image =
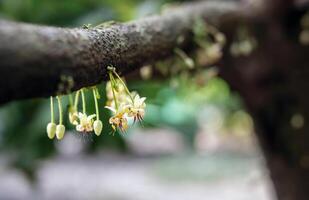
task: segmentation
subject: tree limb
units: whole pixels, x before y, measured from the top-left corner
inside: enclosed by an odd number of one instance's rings
[[[166,57],[172,54],[173,50],[177,45],[182,47],[188,42],[177,44],[177,38],[184,37],[187,42],[193,35],[189,33],[196,17],[204,18],[212,23],[217,24],[228,16],[238,16],[241,7],[237,1],[206,1],[186,4],[169,9],[161,15],[148,17],[143,19],[121,24],[119,23],[106,27],[85,29],[81,28],[61,28],[5,21],[0,19],[0,72],[1,76],[0,83],[0,104],[14,100],[37,97],[44,97],[67,92],[59,89],[60,79],[62,75],[73,78],[74,82],[72,91],[80,88],[97,84],[106,78],[106,66],[111,65],[115,66],[120,74],[124,74],[141,66]]]

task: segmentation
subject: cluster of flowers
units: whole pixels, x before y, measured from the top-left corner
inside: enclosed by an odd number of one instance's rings
[[[189,56],[181,49],[177,47],[174,49],[174,53],[180,58],[182,62],[188,69],[192,69],[201,66],[211,65],[217,62],[222,56],[222,50],[226,42],[225,35],[219,31],[216,27],[211,25],[207,23],[201,18],[197,18],[193,25],[193,31],[194,37],[193,37],[195,44],[199,47],[195,53],[196,54],[191,54],[195,58],[194,60]],[[177,40],[178,44],[180,44],[184,41],[182,37],[179,37]],[[176,63],[177,65],[180,63]]]
[[[98,90],[96,87],[91,88],[93,92],[94,102],[95,102],[96,114],[87,115],[86,108],[86,102],[84,93],[84,89],[82,89],[76,93],[75,98],[74,105],[70,105],[69,110],[69,120],[71,124],[76,126],[76,130],[79,132],[86,133],[90,133],[93,131],[98,137],[101,133],[103,128],[103,124],[101,120],[99,118],[99,111],[98,100],[100,97]],[[79,97],[80,93],[82,97],[82,112],[78,112],[78,103]],[[96,120],[93,119],[96,118]]]
[[[135,92],[130,92],[125,83],[116,72],[114,67],[108,67],[110,80],[106,86],[107,102],[105,108],[109,109],[113,114],[109,121],[114,132],[118,129],[122,132],[125,132],[128,128],[128,119],[133,118],[134,122],[138,121],[141,122],[144,117],[146,104],[145,103],[146,97],[141,97]],[[99,117],[99,109],[98,100],[100,97],[97,87],[92,87],[92,89],[96,110],[96,114],[87,115],[86,108],[86,102],[83,88],[75,93],[74,103],[71,95],[70,95],[69,118],[70,123],[75,126],[77,131],[83,133],[90,133],[94,132],[98,137],[101,133],[103,128],[103,124]],[[65,128],[63,123],[61,96],[57,96],[59,112],[59,122],[58,126],[54,121],[53,97],[50,97],[51,117],[51,122],[47,126],[47,134],[50,139],[52,139],[56,136],[58,140],[64,138]],[[81,95],[82,102],[82,112],[78,112],[78,103]]]
[[[201,19],[197,19],[193,28],[194,36],[194,40],[197,45],[201,48],[198,52],[198,57],[202,57],[203,61],[202,60],[203,65],[210,65],[216,63],[222,56],[222,50],[225,44],[226,40],[224,34],[219,31],[216,27],[204,22],[205,21]]]
[[[108,109],[114,114],[109,120],[109,122],[115,132],[117,128],[122,132],[126,131],[128,127],[128,118],[133,118],[134,123],[137,121],[141,122],[144,117],[146,104],[145,103],[146,98],[144,97],[141,98],[137,92],[130,92],[127,87],[125,83],[116,72],[114,67],[109,67],[109,76],[110,80],[107,84],[106,88],[107,100],[107,105],[104,107]]]

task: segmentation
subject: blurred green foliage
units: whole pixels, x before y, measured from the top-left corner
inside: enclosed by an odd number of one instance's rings
[[[126,3],[121,3],[121,1],[113,0],[64,0],[60,1],[48,0],[2,0],[0,6],[1,11],[4,17],[5,16],[16,20],[29,22],[49,24],[58,25],[68,25],[73,24],[81,17],[90,14],[94,13],[98,10],[100,10],[102,14],[101,13],[102,20],[112,19],[125,20],[131,18],[134,11],[134,6],[137,1],[126,1]]]
[[[100,23],[107,20],[126,21],[144,15],[152,14],[158,12],[162,4],[172,2],[174,0],[150,0],[146,1],[138,0],[125,0],[127,1],[119,0],[63,0],[59,1],[55,0],[0,0],[0,16],[3,17],[20,21],[37,23],[64,26],[82,25],[81,22],[90,23]]]

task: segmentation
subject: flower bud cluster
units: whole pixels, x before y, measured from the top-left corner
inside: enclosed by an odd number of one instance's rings
[[[107,103],[105,107],[111,111],[113,115],[110,117],[109,121],[114,131],[119,130],[125,133],[128,128],[128,119],[131,118],[135,121],[142,122],[145,114],[146,102],[145,104],[146,97],[140,97],[137,92],[130,92],[126,84],[117,73],[113,67],[109,67],[109,73],[110,81],[106,84]]]
[[[128,119],[132,118],[134,122],[142,122],[144,117],[146,104],[145,103],[146,98],[138,96],[137,92],[130,92],[127,87],[126,83],[122,80],[113,67],[109,67],[109,71],[110,81],[106,85],[106,90],[107,100],[105,108],[109,109],[113,114],[108,121],[114,131],[118,130],[122,132],[126,132],[128,128]],[[94,132],[98,137],[103,129],[103,124],[99,117],[99,107],[98,100],[100,97],[97,87],[92,87],[93,96],[94,100],[96,113],[88,115],[86,111],[86,107],[85,88],[81,89],[75,93],[75,98],[73,102],[73,96],[70,96],[70,104],[68,108],[68,118],[70,123],[75,127],[76,131],[85,134],[90,134]],[[47,124],[47,132],[48,138],[52,139],[56,136],[59,140],[63,138],[65,134],[65,127],[63,124],[61,97],[57,95],[59,112],[59,123],[57,126],[54,122],[54,116],[53,97],[50,97],[51,118],[51,122]],[[82,111],[78,110],[80,95],[82,100]]]

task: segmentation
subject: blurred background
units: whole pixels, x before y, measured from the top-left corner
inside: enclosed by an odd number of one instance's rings
[[[50,116],[49,99],[35,99],[10,103],[0,107],[0,200],[39,199],[87,199],[130,200],[171,199],[248,200],[274,200],[273,190],[263,158],[254,136],[252,120],[244,109],[240,98],[229,87],[225,81],[216,76],[217,70],[215,65],[196,74],[190,74],[185,71],[165,78],[151,76],[151,68],[146,66],[130,75],[127,80],[129,88],[147,97],[147,106],[145,120],[142,126],[136,125],[128,130],[127,134],[112,134],[108,124],[109,114],[104,108],[105,102],[105,87],[104,83],[99,86],[99,91],[102,97],[100,101],[100,110],[105,126],[100,137],[82,137],[67,123],[68,130],[63,141],[49,140],[45,131]],[[129,0],[125,1],[115,0],[0,0],[0,17],[12,20],[65,27],[81,27],[85,24],[97,24],[111,20],[124,22],[160,12],[161,7],[174,2],[170,0]],[[91,90],[87,94],[87,110],[94,114],[94,107]],[[65,97],[65,106],[69,102]]]

